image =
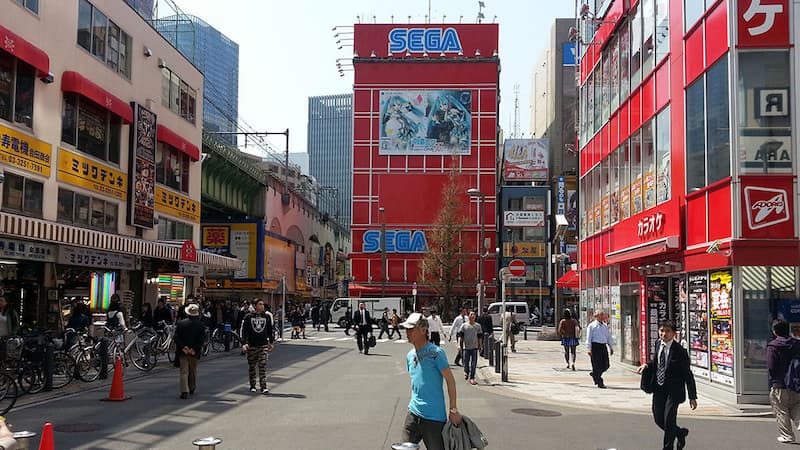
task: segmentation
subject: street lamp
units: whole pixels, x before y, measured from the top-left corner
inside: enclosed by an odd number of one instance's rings
[[[482,307],[484,296],[484,270],[486,253],[485,250],[486,246],[484,240],[485,218],[485,194],[476,188],[471,188],[467,190],[467,194],[471,197],[477,197],[479,200],[479,217],[480,223],[479,242],[479,246],[478,250],[479,254],[479,272],[478,276],[479,280],[479,284],[477,304],[477,308],[479,312],[482,311]]]
[[[379,207],[379,217],[381,228],[381,297],[384,298],[385,297],[386,271],[386,226],[384,222],[384,207]]]

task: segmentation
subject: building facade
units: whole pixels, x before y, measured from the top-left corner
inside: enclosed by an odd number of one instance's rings
[[[194,64],[204,76],[204,94],[203,128],[207,133],[237,133],[238,115],[239,45],[201,19],[191,15],[179,14],[154,20],[154,25],[160,34],[177,48],[181,54]],[[216,139],[225,144],[235,146],[237,142],[236,135],[216,135]],[[169,62],[165,60],[168,69]]]
[[[796,194],[796,120],[787,105],[797,102],[792,35],[797,35],[800,19],[788,0],[773,1],[767,6],[757,1],[619,0],[605,3],[601,11],[591,11],[580,18],[582,45],[580,67],[580,178],[581,202],[580,238],[581,309],[585,321],[599,308],[611,311],[611,328],[621,345],[620,358],[635,365],[653,355],[659,319],[672,319],[678,324],[680,341],[690,352],[692,370],[705,391],[732,402],[766,402],[766,348],[772,319],[781,318],[797,324],[799,258]]]
[[[353,171],[352,232],[353,238],[351,294],[366,296],[393,295],[411,298],[416,289],[420,304],[436,301],[438,294],[420,278],[421,263],[432,235],[432,226],[442,206],[442,191],[453,170],[460,188],[455,199],[466,218],[466,226],[457,238],[466,261],[461,265],[455,293],[461,301],[474,300],[482,262],[484,279],[492,288],[487,290],[488,296],[494,296],[495,262],[493,258],[479,258],[479,248],[492,249],[496,246],[495,205],[499,87],[498,28],[497,24],[356,24],[354,28]],[[465,191],[475,188],[481,195],[470,197]],[[485,242],[480,244],[481,228],[485,231]]]
[[[107,308],[110,294],[118,291],[129,308],[166,294],[176,302],[199,288],[199,276],[206,267],[234,268],[236,260],[195,250],[200,230],[200,151],[201,129],[193,113],[202,113],[202,103],[182,97],[178,112],[162,106],[163,74],[157,60],[171,60],[172,70],[188,86],[202,94],[203,76],[126,3],[79,0],[40,3],[36,11],[11,1],[0,18],[0,106],[0,167],[2,171],[2,203],[0,207],[0,280],[6,299],[22,312],[23,326],[57,328],[62,325],[62,307],[74,300],[86,301],[95,313]]]
[[[316,179],[320,186],[332,188],[333,206],[329,213],[337,218],[340,223],[349,228],[351,220],[352,184],[353,94],[341,94],[315,97],[309,97],[308,124],[308,152],[309,174]]]

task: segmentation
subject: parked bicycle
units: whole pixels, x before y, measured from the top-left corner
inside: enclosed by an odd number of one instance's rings
[[[225,324],[224,326],[215,328],[212,333],[210,339],[211,348],[215,351],[219,351],[230,350],[230,348],[237,348],[241,347],[241,339],[238,333],[232,329],[231,324]],[[227,346],[225,345],[227,340]]]
[[[109,342],[108,349],[109,363],[114,367],[118,358],[123,362],[123,369],[128,366],[128,362],[132,363],[136,368],[142,371],[149,371],[153,369],[157,362],[157,353],[154,343],[157,336],[149,328],[145,327],[140,324],[136,324],[130,330],[114,330],[104,327],[107,336],[111,338]]]

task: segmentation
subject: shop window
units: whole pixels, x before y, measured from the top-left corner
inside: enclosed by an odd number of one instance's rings
[[[739,51],[739,81],[737,89],[737,101],[742,110],[738,117],[739,150],[742,173],[792,173],[793,146],[791,134],[792,118],[790,103],[792,93],[791,85],[789,51],[784,49],[774,51]]]
[[[620,201],[620,219],[626,219],[630,217],[630,204],[631,200],[630,189],[631,180],[630,153],[630,147],[627,141],[622,144],[618,150],[619,155],[620,189],[619,197]]]
[[[193,124],[195,123],[196,100],[197,95],[196,90],[180,79],[179,76],[167,68],[162,68],[162,106],[171,110]]]
[[[189,187],[189,175],[190,161],[188,155],[179,151],[171,146],[162,142],[158,142],[155,158],[156,164],[156,182],[160,183],[178,191],[188,193]]]
[[[43,188],[43,184],[39,182],[9,172],[5,172],[5,179],[2,185],[3,189],[3,210],[34,216],[42,217]]]
[[[35,69],[31,66],[0,49],[0,119],[21,124],[32,128],[34,94],[35,90]]]
[[[193,225],[164,218],[164,216],[159,216],[158,233],[158,240],[179,240],[181,241],[193,239]]]
[[[656,0],[655,7],[655,44],[656,64],[670,52],[669,34],[669,0]]]
[[[86,196],[67,189],[59,188],[58,195],[58,220],[61,222],[116,233],[118,220],[118,205],[113,202],[107,201],[101,198]]]
[[[771,321],[777,319],[785,320],[790,323],[790,331],[793,336],[800,338],[800,301],[795,294],[796,286],[795,267],[774,267],[756,266],[741,267],[744,311],[742,312],[744,369],[766,369],[766,343],[773,338],[771,331]]]
[[[642,76],[643,78],[652,71],[655,65],[655,9],[654,0],[642,0],[641,4],[643,33],[642,46]]]
[[[114,71],[130,79],[131,75],[131,59],[130,50],[132,42],[130,36],[104,14],[86,0],[79,0],[77,44],[105,63]]]
[[[641,131],[634,133],[630,140],[630,172],[631,186],[630,190],[631,200],[631,215],[635,215],[643,211],[643,183],[642,160]]]
[[[656,200],[658,204],[662,203],[670,199],[671,195],[671,154],[670,156],[671,143],[670,130],[671,132],[670,119],[670,107],[668,106],[656,116],[656,161],[657,169],[656,192]]]
[[[120,162],[121,119],[106,109],[86,98],[73,93],[65,93],[64,98],[64,106],[62,118],[62,141],[72,145],[77,149],[94,157],[117,164]]]
[[[642,77],[642,21],[640,4],[631,10],[630,17],[631,17],[630,26],[631,33],[630,72],[631,76],[630,81],[631,90],[633,90],[641,83]]]
[[[17,4],[18,4],[26,9],[31,12],[38,15],[39,9],[39,0],[15,0]]]
[[[656,204],[656,164],[653,128],[653,120],[646,123],[641,129],[642,147],[641,151],[642,155],[643,184],[644,202],[644,209],[653,208]]]
[[[730,176],[730,136],[728,90],[728,71],[727,56],[715,64],[702,76],[686,89],[686,116],[687,192],[697,190]],[[716,99],[708,102],[707,99]]]

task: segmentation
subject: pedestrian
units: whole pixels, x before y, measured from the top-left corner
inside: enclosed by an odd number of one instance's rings
[[[164,324],[169,324],[173,323],[173,314],[171,306],[166,303],[166,298],[162,296],[158,298],[157,305],[153,313],[153,320],[155,325],[161,327],[160,322],[164,321]]]
[[[365,303],[359,303],[359,308],[353,315],[354,328],[356,332],[357,342],[359,351],[366,355],[369,353],[369,336],[372,332],[372,318],[370,313],[366,309]]]
[[[297,312],[297,324],[299,328],[297,338],[300,339],[300,333],[302,333],[302,339],[307,339],[305,334],[306,324],[310,310],[310,304],[306,303],[307,308],[298,307]]]
[[[282,304],[282,306],[278,307],[277,312],[276,310],[278,329],[278,334],[280,339],[283,339],[283,335],[284,321],[285,313],[284,309]]]
[[[675,334],[675,326],[672,321],[664,320],[659,323],[659,333],[660,341],[657,345],[657,350],[652,360],[638,368],[640,375],[647,367],[652,375],[649,381],[652,392],[652,412],[655,423],[664,431],[663,450],[672,450],[674,442],[677,437],[677,450],[684,449],[689,430],[678,426],[676,421],[679,404],[685,402],[687,388],[691,410],[697,409],[697,397],[695,381],[690,368],[690,361],[688,353],[683,347],[674,340]]]
[[[484,306],[481,314],[476,321],[481,325],[484,338],[484,343],[487,336],[494,337],[493,330],[493,323],[491,315],[488,312],[488,307]],[[486,357],[487,353],[487,349],[485,345],[482,344],[480,353],[482,357]]]
[[[5,337],[16,334],[19,328],[19,316],[12,306],[8,302],[5,298],[0,296],[0,337]]]
[[[571,369],[575,372],[576,348],[579,344],[579,341],[581,329],[577,320],[573,317],[571,311],[568,309],[564,309],[563,318],[559,323],[558,330],[558,334],[561,339],[561,343],[564,349],[564,353],[567,369]],[[570,354],[571,356],[571,366],[570,363]]]
[[[598,310],[595,314],[595,320],[587,326],[586,339],[586,347],[591,360],[592,370],[590,374],[598,388],[606,389],[602,375],[610,366],[609,355],[613,355],[613,339],[609,330],[608,326],[605,322],[607,317],[604,311]]]
[[[389,337],[391,336],[389,328],[390,318],[389,312],[389,308],[385,307],[382,313],[382,317],[381,317],[379,325],[381,329],[378,339],[382,339],[385,332]]]
[[[352,307],[348,306],[345,313],[345,329],[344,331],[347,336],[351,335],[349,333],[350,328],[353,327],[353,318]]]
[[[476,322],[476,315],[474,311],[470,311],[467,323],[463,324],[460,332],[464,356],[463,354],[465,378],[472,385],[476,385],[475,375],[477,364],[477,358],[480,347],[483,334],[481,325]]]
[[[310,312],[310,316],[312,323],[312,327],[317,331],[319,331],[320,317],[319,310],[320,308],[318,303],[311,307]]]
[[[429,330],[431,342],[438,346],[441,346],[441,336],[444,332],[444,327],[440,317],[437,313],[437,310],[432,308],[429,313],[429,317],[425,317],[428,321],[429,326]]]
[[[772,332],[775,337],[767,345],[767,369],[770,392],[769,396],[775,418],[778,424],[779,435],[777,440],[782,443],[793,443],[795,439],[792,421],[800,424],[800,394],[788,388],[784,381],[792,359],[800,356],[800,341],[790,336],[790,324],[784,320],[775,320],[772,324]]]
[[[142,309],[139,315],[139,320],[143,326],[150,328],[154,328],[154,317],[152,307],[149,303],[142,303]]]
[[[406,330],[407,339],[413,346],[406,356],[407,369],[411,380],[411,395],[403,431],[403,441],[416,443],[423,442],[428,450],[445,450],[442,431],[448,419],[456,426],[461,423],[461,416],[457,407],[457,396],[455,380],[443,349],[428,341],[428,321],[419,313],[413,313],[400,326]],[[449,404],[449,409],[446,408],[442,384],[446,384]]]
[[[124,314],[122,310],[121,300],[119,295],[115,293],[111,295],[106,315],[106,322],[105,327],[112,331],[119,332],[127,330]]]
[[[265,304],[262,299],[258,298],[254,300],[255,312],[247,314],[243,320],[242,349],[247,355],[249,383],[251,392],[256,393],[256,376],[258,372],[259,386],[262,394],[267,395],[269,391],[266,381],[267,377],[268,352],[272,351],[274,341],[273,316],[265,311]]]
[[[197,363],[199,358],[202,353],[202,347],[205,334],[204,328],[200,320],[200,307],[196,304],[188,304],[185,309],[186,318],[182,319],[177,323],[175,333],[176,357],[178,359],[180,368],[180,388],[181,390],[180,399],[187,399],[189,395],[194,393],[196,389]]]
[[[73,304],[71,314],[66,327],[72,329],[79,333],[87,331],[91,322],[91,313],[88,306],[80,300],[75,300]],[[8,328],[11,324],[7,316],[4,320],[4,314],[0,313],[0,337],[4,337],[15,333],[10,333]],[[0,303],[4,302],[5,298],[0,298]]]
[[[400,319],[397,313],[397,309],[392,309],[391,323],[392,329],[390,332],[389,338],[391,339],[395,332],[397,334],[397,338],[399,341],[402,337],[399,327]]]
[[[459,349],[457,352],[454,362],[454,365],[461,366],[462,352],[461,353],[462,348],[460,347],[461,343],[459,337],[458,339],[458,334],[462,325],[468,320],[467,311],[467,307],[461,307],[460,311],[458,316],[453,320],[450,332],[449,340],[452,341],[454,337],[459,345]]]
[[[323,327],[325,332],[329,332],[329,324],[331,317],[330,311],[327,304],[323,302],[320,305],[320,321]]]
[[[507,306],[502,318],[502,324],[504,332],[503,335],[503,345],[508,347],[510,342],[511,353],[516,352],[516,338],[514,330],[517,323],[516,316],[513,310],[513,306]]]

